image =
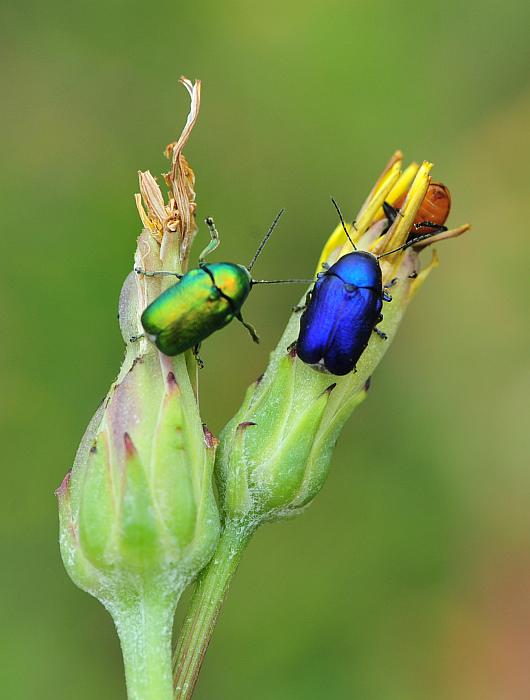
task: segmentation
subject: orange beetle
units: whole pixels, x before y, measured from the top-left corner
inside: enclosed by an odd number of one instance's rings
[[[446,230],[444,225],[449,215],[451,206],[451,197],[449,189],[443,184],[438,182],[433,182],[429,184],[427,191],[420,207],[416,215],[411,233],[409,237],[416,237],[428,233],[432,233],[434,228],[440,228],[440,230]],[[395,209],[399,209],[403,204],[406,195],[402,195],[393,205]]]

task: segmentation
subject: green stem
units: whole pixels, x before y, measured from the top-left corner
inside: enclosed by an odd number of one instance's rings
[[[120,640],[124,662],[128,700],[173,700],[171,654],[172,627],[175,607],[174,599],[169,602],[156,594],[149,594],[141,598],[137,598],[117,610],[113,609],[111,613],[114,619]]]
[[[192,696],[195,686],[216,622],[232,577],[238,566],[242,554],[253,532],[252,530],[229,522],[222,533],[217,549],[209,565],[199,577],[194,594],[179,636],[174,656],[174,680],[176,700],[189,700]]]

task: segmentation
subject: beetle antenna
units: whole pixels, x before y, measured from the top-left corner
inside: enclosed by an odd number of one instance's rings
[[[290,279],[268,280],[256,280],[252,279],[252,285],[259,284],[280,284],[295,283],[310,284],[316,281],[313,279]]]
[[[438,234],[439,232],[440,231],[429,233],[418,236],[409,241],[395,249],[384,253],[376,257],[378,261],[381,258],[406,249],[417,244],[419,242],[430,238]]]
[[[277,215],[268,230],[266,234],[260,243],[256,252],[250,263],[247,267],[247,270],[250,271],[254,265],[257,259],[261,253],[264,247],[268,241],[279,220],[283,214],[286,209],[282,208]]]
[[[349,241],[354,249],[354,250],[358,250],[355,244],[351,238],[346,226],[340,209],[337,203],[333,197],[331,197],[331,200],[338,214],[344,231]]]

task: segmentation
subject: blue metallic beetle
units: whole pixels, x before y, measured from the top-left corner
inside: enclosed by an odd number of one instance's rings
[[[379,258],[406,248],[434,234],[420,236],[394,250],[377,257],[370,252],[358,250],[349,235],[337,204],[332,200],[338,212],[345,232],[355,251],[345,255],[319,275],[313,288],[308,295],[307,304],[300,320],[300,330],[296,346],[297,355],[305,363],[319,367],[335,375],[345,375],[355,370],[356,364],[368,344],[372,332],[376,332],[384,340],[387,335],[375,326],[383,319],[382,312],[383,301],[390,302],[391,298],[383,286]]]

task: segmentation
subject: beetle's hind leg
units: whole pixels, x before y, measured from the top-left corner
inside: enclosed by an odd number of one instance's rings
[[[240,313],[234,316],[236,317],[248,331],[252,339],[255,343],[259,343],[260,339],[254,327],[250,324],[245,321]]]
[[[204,362],[201,358],[199,354],[200,347],[200,343],[199,343],[192,347],[192,353],[199,369],[203,369],[204,367]]]
[[[384,332],[379,329],[380,328],[374,327],[373,330],[382,340],[386,340],[388,339],[388,335]]]

